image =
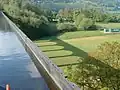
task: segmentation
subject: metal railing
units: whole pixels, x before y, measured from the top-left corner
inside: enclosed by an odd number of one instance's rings
[[[20,29],[5,15],[3,14],[5,13],[2,13],[5,18],[9,24],[11,28],[16,34],[19,39],[23,45],[25,49],[33,61],[36,66],[38,70],[41,74],[47,83],[49,88],[51,89],[49,90],[80,90],[80,88],[76,85],[73,83],[69,81],[65,78],[63,73],[61,69],[56,66],[58,65],[56,65],[45,55],[43,53],[37,46],[37,45],[34,44]]]

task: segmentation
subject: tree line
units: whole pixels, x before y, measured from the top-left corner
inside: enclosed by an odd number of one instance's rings
[[[59,21],[59,22],[65,24],[63,23],[69,22],[74,24],[77,29],[84,30],[96,30],[100,28],[100,27],[95,25],[95,23],[108,23],[112,22],[115,23],[119,23],[120,21],[120,16],[119,14],[115,14],[109,13],[106,12],[101,9],[74,9],[64,8],[66,9],[61,9],[58,13],[56,17]],[[64,25],[63,26],[64,28]]]
[[[52,11],[51,11],[48,9],[44,9],[31,3],[29,0],[0,0],[0,9],[4,11],[9,18],[15,23],[17,24],[20,29],[21,27],[21,29],[25,34],[32,39],[40,38],[40,37],[44,36],[49,35],[49,33],[51,32],[47,31],[49,27],[49,22],[52,16]]]
[[[14,23],[16,23],[27,36],[32,39],[37,39],[46,36],[56,35],[58,33],[68,32],[72,31],[83,30],[96,30],[101,28],[103,27],[96,26],[96,22],[100,22],[104,23],[115,22],[113,23],[120,22],[120,15],[118,14],[111,14],[106,12],[101,9],[89,9],[87,8],[81,9],[67,8],[59,10],[59,12],[53,11],[49,10],[51,9],[47,9],[40,7],[40,6],[33,3],[29,0],[0,0],[0,5],[1,11],[2,9]]]

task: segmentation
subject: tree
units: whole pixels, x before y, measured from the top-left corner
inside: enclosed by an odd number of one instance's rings
[[[88,58],[84,59],[80,59],[79,64],[76,66],[71,67],[73,66],[67,68],[66,73],[67,76],[70,81],[74,82],[81,87],[81,90],[120,90],[120,53],[120,43],[116,42],[110,42],[112,43],[106,42],[102,44],[101,44],[95,52],[89,54]]]
[[[57,16],[59,19],[59,17],[63,17],[64,15],[64,10],[62,9],[60,9]]]
[[[47,35],[47,36],[51,34],[48,28],[49,28],[49,20],[51,15],[52,17],[52,11],[45,9],[43,9],[38,6],[36,6],[29,1],[30,0],[24,0],[26,1],[22,0],[0,0],[1,4],[0,2],[1,7],[4,11],[14,23],[16,23],[27,36],[32,39],[36,39]]]
[[[77,30],[75,26],[73,24],[67,23],[58,23],[57,28],[59,31],[60,32],[65,32],[76,31]]]
[[[63,9],[59,10],[58,15],[57,13],[57,18],[60,19],[62,18],[64,22],[73,22],[73,10],[68,8]]]
[[[81,22],[85,16],[83,14],[78,14],[80,15],[76,16],[75,21],[76,28],[77,26],[79,29],[80,25]]]
[[[84,30],[89,29],[89,27],[91,27],[95,24],[93,20],[89,18],[85,18],[84,14],[79,14],[76,18],[75,20],[75,24],[78,29],[81,28],[86,29]]]
[[[83,18],[81,22],[80,23],[80,27],[81,27],[86,30],[90,28],[88,27],[91,27],[95,24],[93,20],[88,18]]]

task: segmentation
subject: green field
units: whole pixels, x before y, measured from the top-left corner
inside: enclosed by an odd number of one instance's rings
[[[88,54],[90,52],[95,51],[98,45],[107,41],[109,42],[116,41],[120,41],[120,34],[116,34],[114,35],[108,35],[102,36],[86,37],[82,38],[70,39],[61,39],[55,38],[57,39],[53,38],[55,39],[50,38],[46,40],[41,40],[35,41],[35,42],[46,55],[55,63],[59,66],[66,66],[70,64],[74,64],[73,65],[78,63],[78,60],[80,60],[80,58],[85,58]]]
[[[77,38],[89,37],[94,36],[102,36],[106,35],[102,32],[104,31],[98,31],[100,30],[96,31],[82,31],[70,32],[66,32],[57,36],[53,36],[44,38],[41,39],[46,40],[51,39],[54,40],[59,39],[63,40]]]
[[[102,27],[111,28],[120,28],[120,23],[105,23],[107,24],[100,23],[95,24]]]
[[[89,37],[94,36],[104,36],[109,34],[105,34],[104,35],[103,30],[99,30],[91,31],[93,30],[89,30],[87,31],[80,31],[70,32],[66,32],[57,36],[53,36],[44,38],[41,38],[47,40],[50,38],[53,40],[57,39],[56,38],[61,40],[62,39],[63,40],[77,38]],[[95,24],[101,27],[110,28],[120,28],[120,23],[105,23],[107,24],[103,23],[97,23]]]

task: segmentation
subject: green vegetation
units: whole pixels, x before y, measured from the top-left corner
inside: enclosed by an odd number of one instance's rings
[[[41,40],[35,41],[35,42],[46,55],[55,63],[64,70],[65,74],[66,74],[68,79],[73,82],[80,86],[81,90],[119,90],[120,86],[119,77],[120,79],[119,72],[119,63],[120,43],[116,43],[119,42],[120,42],[120,37],[119,33],[114,35],[100,36],[88,37],[73,39],[63,40],[55,38],[57,39],[54,39],[50,38],[45,40]],[[103,43],[106,42],[107,40],[107,43]],[[67,65],[67,69],[66,67]]]
[[[120,54],[120,43],[116,42],[108,43],[110,42],[105,42],[98,47],[96,51],[88,56],[88,58],[79,60],[79,65],[75,66],[76,67],[69,66],[67,69],[67,73],[69,80],[70,80],[80,86],[82,90],[119,90],[120,88],[120,70],[119,72],[120,65],[119,67],[120,62],[119,61],[120,57],[119,52]]]
[[[98,23],[116,23],[118,23],[116,24],[117,25],[113,24],[115,28],[120,21],[120,15],[118,14],[111,14],[103,12],[101,9],[72,9],[64,8],[66,9],[61,9],[58,13],[56,17],[57,20],[59,21],[57,27],[61,27],[59,28],[62,29],[63,32],[70,31],[77,31],[75,30],[71,30],[71,28],[67,27],[68,24],[64,25],[65,23],[69,23],[69,27],[70,26],[72,25],[72,27],[76,27],[78,31],[79,30],[88,30],[86,31],[93,30],[101,30],[102,28],[102,31],[104,27],[107,27]],[[112,26],[111,24],[111,28]]]
[[[102,30],[93,30],[95,31],[91,30],[86,30],[88,31],[81,30],[77,31],[76,28],[74,32],[68,32],[62,33],[56,36],[54,36],[42,38],[40,39],[47,39],[52,38],[50,39],[56,40],[56,38],[63,40],[68,39],[73,39],[86,37],[99,36],[110,35],[108,34],[104,34],[103,28]],[[98,27],[109,28],[120,28],[120,23],[96,23],[96,24]],[[67,29],[66,30],[67,32]]]
[[[52,11],[51,11],[47,9],[43,9],[38,6],[36,6],[29,1],[30,0],[24,0],[26,1],[22,0],[0,0],[0,4],[1,8],[6,14],[7,15],[8,15],[11,20],[18,25],[25,34],[32,39],[40,38],[40,37],[44,36],[51,35],[51,32],[50,31],[52,31],[52,30],[48,31],[48,27],[49,28],[50,28],[50,24],[49,22],[51,19],[52,15]]]
[[[78,8],[80,9],[72,8],[64,8],[60,10],[59,11],[59,12],[48,10],[50,9],[45,9],[39,6],[39,4],[32,3],[31,1],[27,0],[26,1],[22,0],[0,0],[0,8],[8,15],[11,20],[17,24],[26,35],[30,38],[34,40],[42,37],[51,36],[59,34],[66,32],[81,30],[88,30],[86,31],[93,30],[99,30],[100,28],[101,27],[97,27],[96,22],[98,23],[109,22],[113,22],[115,23],[120,22],[120,15],[118,14],[111,14],[107,13],[100,8]],[[64,3],[69,3],[69,1],[65,1]],[[85,1],[88,2],[95,2],[93,1]],[[53,26],[52,24],[54,23],[55,25]],[[103,28],[102,26],[101,28]]]
[[[62,66],[60,65],[70,64],[74,64],[79,62],[77,60],[81,59],[79,58],[84,58],[86,57],[88,52],[90,52],[95,51],[98,45],[106,41],[111,41],[109,42],[115,41],[119,41],[120,43],[120,36],[119,34],[117,35],[112,35],[102,36],[98,36],[86,38],[81,38],[73,39],[65,40],[57,39],[56,37],[56,40],[51,38],[50,38],[47,40],[39,40],[34,42],[37,43],[38,46],[40,46],[40,49],[53,60],[56,64]]]
[[[62,33],[64,32],[68,32],[77,31],[77,28],[75,27],[76,26],[70,23],[58,23],[57,26],[58,31]]]
[[[104,28],[120,28],[120,15],[115,13],[108,13],[107,9],[111,10],[120,5],[114,0],[49,0],[51,1],[45,0],[40,0],[40,3],[47,7],[48,4],[53,7],[57,6],[56,7],[52,12],[52,10],[43,8],[40,4],[35,2],[38,0],[0,0],[0,9],[3,10],[8,17],[21,28],[22,31],[30,38],[38,41],[34,41],[48,57],[55,63],[60,67],[65,68],[67,65],[68,67],[65,72],[67,75],[69,80],[73,81],[81,87],[81,89],[86,90],[119,90],[120,88],[120,83],[119,78],[120,80],[119,62],[120,54],[119,56],[120,50],[120,44],[116,42],[112,42],[112,41],[116,41],[120,42],[120,35],[118,34],[110,35],[112,34],[104,34],[103,31]],[[102,43],[104,43],[105,44],[99,45]],[[64,5],[68,5],[66,9],[66,6]],[[41,39],[42,40],[37,40],[37,39]],[[47,4],[45,3],[43,2],[47,2]],[[78,7],[80,8],[75,8]],[[97,46],[100,45],[99,47]]]
[[[42,38],[40,39],[44,39],[43,40],[51,38],[51,39],[56,40],[56,38],[64,40],[66,39],[70,39],[81,38],[86,37],[99,36],[103,36],[108,34],[104,34],[103,31],[98,31],[100,30],[96,31],[98,30],[94,31],[82,31],[70,32],[66,32],[62,34],[55,36]]]
[[[97,23],[96,25],[107,28],[120,28],[120,23]]]
[[[114,8],[110,10],[115,10],[113,9],[119,5],[117,1],[118,0],[101,0],[103,1],[99,0],[40,0],[41,2],[39,4],[44,7],[47,8],[45,7],[50,8],[53,10],[58,10],[66,7],[70,8],[101,8],[102,6],[103,9],[112,8]],[[86,4],[86,7],[85,6]]]

